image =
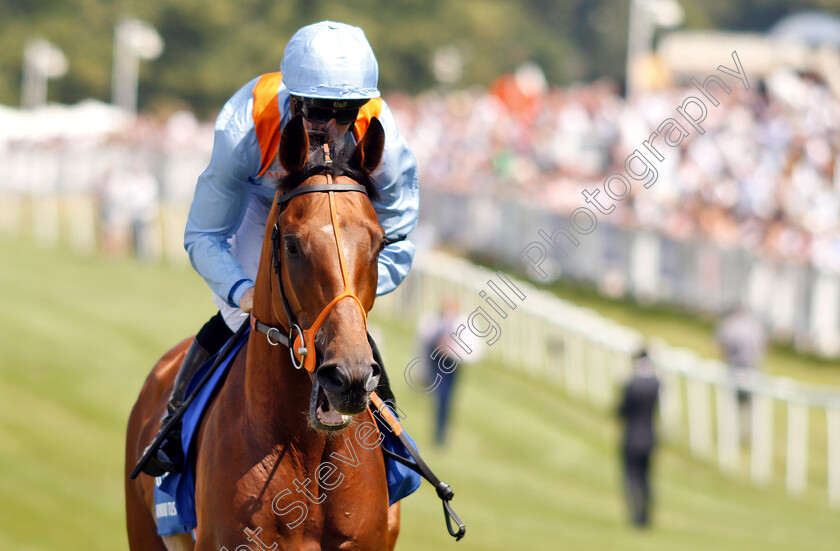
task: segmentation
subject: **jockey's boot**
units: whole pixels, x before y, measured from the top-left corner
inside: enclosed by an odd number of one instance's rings
[[[182,424],[180,418],[161,442],[155,453],[151,456],[143,467],[142,471],[151,476],[161,476],[167,472],[179,473],[184,461],[181,440],[181,432]],[[161,420],[161,426],[158,435],[166,425],[183,402],[187,386],[194,373],[211,355],[207,350],[194,339],[185,356],[175,380],[172,393],[165,413]]]
[[[375,391],[380,398],[385,402],[389,404],[392,408],[396,408],[396,399],[393,393],[383,360],[377,345],[371,335],[368,332],[367,336],[369,344],[371,347],[374,360],[381,368],[379,382]]]

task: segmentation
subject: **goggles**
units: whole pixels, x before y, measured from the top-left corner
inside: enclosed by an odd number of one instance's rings
[[[327,124],[331,119],[335,119],[338,125],[345,125],[350,124],[356,121],[360,108],[367,100],[358,101],[322,100],[314,100],[301,98],[293,96],[293,100],[295,100],[298,112],[309,122],[319,124]]]

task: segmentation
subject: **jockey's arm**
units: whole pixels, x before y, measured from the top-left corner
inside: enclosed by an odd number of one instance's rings
[[[379,255],[377,295],[382,295],[393,291],[406,276],[412,264],[415,252],[414,244],[404,238],[417,226],[419,202],[417,163],[415,157],[397,128],[393,115],[384,100],[379,118],[386,135],[382,164],[372,173],[381,197],[373,205],[387,238],[395,241],[387,245]]]
[[[251,196],[249,178],[259,170],[259,148],[254,131],[250,104],[256,79],[240,89],[226,104],[216,120],[214,143],[211,159],[205,171],[199,176],[185,231],[184,243],[192,265],[218,296],[223,298],[232,306],[238,306],[244,293],[253,286],[254,282],[244,276],[242,268],[230,252],[230,239],[241,224]]]

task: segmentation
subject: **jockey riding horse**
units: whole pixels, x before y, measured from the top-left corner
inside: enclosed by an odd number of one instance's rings
[[[220,310],[199,331],[180,366],[161,427],[165,426],[183,400],[188,382],[199,366],[219,349],[247,319],[253,305],[254,287],[265,227],[279,178],[285,175],[277,154],[282,132],[293,116],[302,115],[307,132],[325,132],[351,144],[358,142],[375,116],[382,124],[386,139],[381,163],[372,176],[379,196],[372,202],[387,239],[378,259],[377,296],[393,291],[407,275],[414,257],[414,247],[405,237],[417,224],[419,200],[416,159],[397,128],[393,115],[377,89],[378,63],[362,30],[345,24],[326,21],[300,28],[288,42],[279,72],[264,74],[244,85],[224,106],[215,123],[215,139],[210,163],[198,180],[185,232],[185,245],[192,265],[214,292],[214,301]],[[180,427],[176,424],[142,468],[144,473],[155,476],[178,471],[184,460],[180,440]],[[380,394],[387,398],[389,391],[380,387]]]

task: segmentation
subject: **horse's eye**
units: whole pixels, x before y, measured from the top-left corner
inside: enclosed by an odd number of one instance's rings
[[[287,254],[295,257],[300,256],[300,252],[296,240],[293,238],[288,237],[284,239],[284,244]]]
[[[388,238],[383,237],[379,245],[378,252],[380,252],[386,247],[388,242],[387,239]]]

